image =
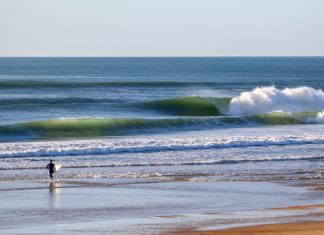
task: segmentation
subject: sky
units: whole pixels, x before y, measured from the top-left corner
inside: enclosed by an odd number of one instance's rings
[[[324,56],[324,0],[0,0],[0,56],[149,56]]]

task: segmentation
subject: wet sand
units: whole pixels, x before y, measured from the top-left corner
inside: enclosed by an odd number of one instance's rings
[[[272,210],[307,210],[311,209],[324,208],[324,204],[315,204],[311,205],[304,205],[294,206],[279,208],[269,208]]]
[[[276,224],[262,225],[245,227],[233,228],[224,230],[206,231],[182,230],[177,231],[173,233],[167,233],[174,235],[180,235],[184,234],[189,235],[324,235],[324,222],[306,222],[290,223]]]
[[[298,222],[284,223],[279,223],[263,224],[251,226],[247,226],[237,227],[221,230],[214,230],[200,231],[201,228],[183,228],[175,231],[164,233],[162,234],[180,235],[184,234],[189,235],[324,235],[324,220],[323,222],[324,212],[318,213],[311,211],[317,211],[323,208],[324,204],[312,204],[310,205],[301,205],[278,208],[271,208],[268,210],[281,211],[306,211],[310,212],[304,215],[303,216],[303,220]],[[307,219],[315,218],[320,219],[322,218],[322,221],[307,221]],[[289,218],[296,221],[299,216],[293,215]]]
[[[67,180],[53,183],[46,181],[21,181],[2,183],[0,189],[0,234],[121,234],[164,234],[175,233],[184,234],[191,233],[214,234],[210,231],[217,231],[230,228],[269,223],[276,223],[312,220],[324,220],[323,191],[311,190],[301,187],[294,187],[265,182],[206,182],[172,181],[133,179],[86,179],[81,181]]]

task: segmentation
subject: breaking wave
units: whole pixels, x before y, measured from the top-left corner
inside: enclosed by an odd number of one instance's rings
[[[317,117],[312,117],[308,118],[308,122],[310,123],[323,124],[324,124],[324,111],[320,112],[315,116]]]
[[[169,99],[151,101],[142,104],[141,108],[151,109],[169,114],[179,116],[174,117],[154,119],[144,118],[62,118],[56,119],[17,123],[0,126],[0,141],[4,142],[13,140],[46,139],[81,138],[154,133],[177,131],[198,130],[218,128],[259,126],[260,125],[282,125],[305,124],[324,124],[324,91],[308,87],[287,88],[282,90],[272,87],[260,87],[248,92],[243,92],[239,96],[232,98],[206,97],[181,97]],[[111,102],[108,100],[63,98],[61,99],[22,100],[24,99],[11,100],[20,105],[24,102],[29,102],[29,104],[67,104],[75,102],[82,103]]]
[[[324,92],[310,87],[287,88],[282,90],[272,86],[273,87],[259,87],[251,91],[246,92],[242,92],[239,96],[231,98],[209,97],[201,97],[197,96],[191,97],[180,97],[149,102],[146,106],[165,113],[181,116],[213,116],[228,115],[242,116],[271,113],[276,112],[292,113],[313,112],[323,111],[324,107]]]
[[[296,113],[305,112],[320,111],[324,109],[324,93],[321,89],[317,90],[313,88],[309,87],[286,88],[282,90],[278,89],[274,87],[260,87],[250,91],[241,93],[239,97],[234,97],[231,101],[229,105],[229,114],[236,115],[249,115],[276,112]]]

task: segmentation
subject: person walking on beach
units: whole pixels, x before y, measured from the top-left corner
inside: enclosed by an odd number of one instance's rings
[[[49,174],[52,181],[53,179],[54,168],[55,164],[54,165],[51,159],[50,162],[46,167],[48,170],[49,168]]]

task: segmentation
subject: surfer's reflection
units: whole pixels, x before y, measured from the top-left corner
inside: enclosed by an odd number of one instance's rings
[[[52,208],[60,208],[61,206],[61,193],[62,187],[61,183],[57,182],[50,182],[49,185],[49,203]]]

